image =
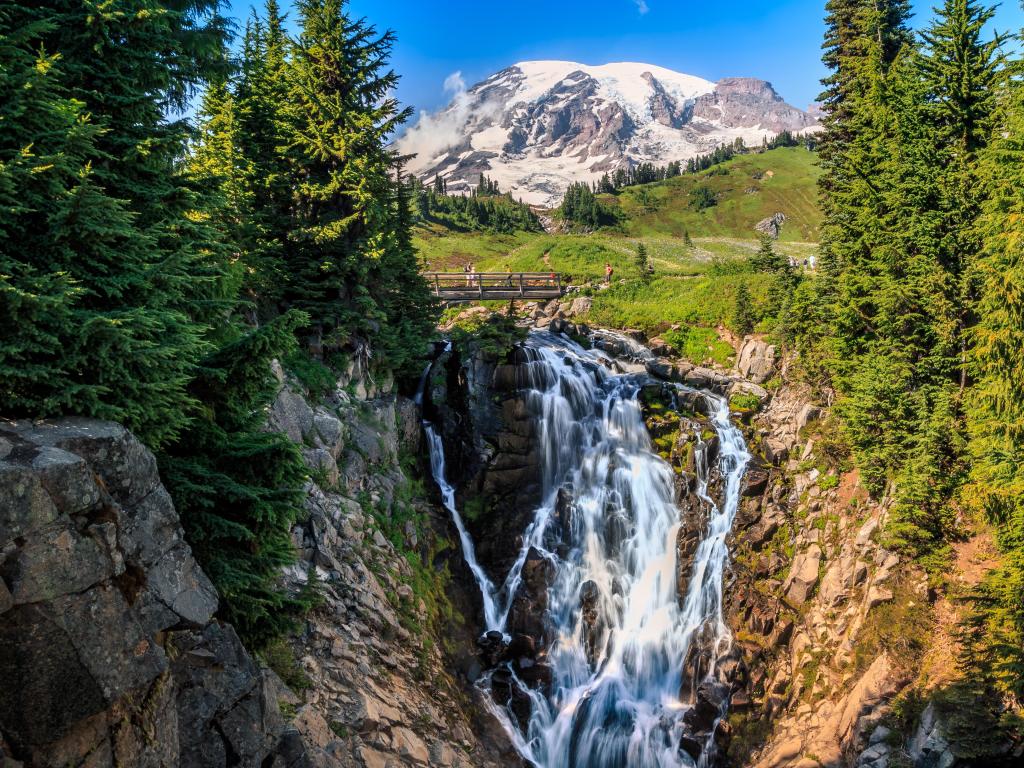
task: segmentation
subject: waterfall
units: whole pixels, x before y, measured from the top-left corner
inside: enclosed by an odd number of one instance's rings
[[[551,639],[542,662],[550,667],[550,684],[533,690],[521,684],[530,702],[524,729],[511,708],[495,706],[496,713],[524,758],[539,768],[665,768],[696,765],[680,745],[688,730],[684,719],[694,703],[692,692],[704,681],[715,681],[715,662],[732,644],[722,613],[722,578],[728,559],[726,542],[740,499],[740,486],[748,455],[740,432],[731,424],[726,399],[703,393],[719,442],[718,468],[724,481],[721,500],[709,494],[708,446],[696,436],[697,493],[709,511],[691,564],[685,596],[679,593],[677,542],[682,514],[674,503],[674,471],[653,451],[638,399],[642,375],[612,372],[603,352],[586,350],[561,336],[536,331],[527,342],[527,404],[537,421],[542,470],[543,498],[525,532],[518,556],[503,584],[496,588],[480,569],[445,480],[441,442],[427,425],[434,474],[462,539],[463,551],[483,594],[487,627],[507,635],[508,616],[530,551],[539,552],[552,565],[546,617]],[[513,664],[506,664],[506,673],[518,681]],[[702,758],[709,742],[697,749]]]
[[[476,559],[474,545],[456,505],[454,489],[447,480],[445,457],[442,439],[432,424],[424,418],[422,423],[427,441],[432,475],[440,491],[444,507],[450,514],[459,535],[463,556],[480,589],[484,611],[486,630],[500,630],[502,620],[499,616],[493,596],[494,586]],[[430,363],[423,372],[413,401],[422,408],[425,389],[432,366]],[[442,354],[451,350],[451,342],[446,342]]]
[[[474,545],[455,504],[455,491],[446,479],[444,450],[441,439],[432,425],[424,421],[424,428],[428,443],[432,474],[441,492],[443,504],[451,515],[459,536],[464,559],[480,588],[484,610],[486,630],[500,630],[502,622],[493,596],[494,588],[490,580],[476,559]]]

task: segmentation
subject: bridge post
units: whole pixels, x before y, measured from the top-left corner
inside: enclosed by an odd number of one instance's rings
[[[525,296],[524,283],[524,279],[523,274],[521,271],[519,274],[519,292],[521,297]]]
[[[483,296],[483,291],[482,278],[478,272],[476,278],[479,296],[482,300]]]
[[[435,296],[440,296],[439,276],[436,272],[434,275],[435,289]]]
[[[562,294],[561,277],[560,273],[556,273],[556,283],[559,295],[560,297]]]

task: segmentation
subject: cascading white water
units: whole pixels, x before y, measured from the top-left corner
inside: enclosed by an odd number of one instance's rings
[[[536,332],[528,341],[528,405],[537,418],[543,473],[543,499],[525,533],[519,555],[503,584],[496,590],[476,563],[471,542],[445,488],[440,442],[428,426],[435,475],[463,541],[463,550],[482,591],[488,628],[504,632],[529,551],[535,548],[551,561],[555,575],[548,592],[547,621],[554,637],[545,657],[553,675],[545,690],[528,690],[532,708],[524,734],[510,711],[495,707],[515,745],[528,761],[543,768],[665,768],[694,765],[694,761],[679,745],[685,729],[683,718],[691,704],[682,693],[714,675],[714,662],[728,648],[732,638],[722,616],[722,576],[729,556],[725,542],[738,506],[741,480],[748,457],[740,431],[731,424],[725,399],[705,393],[720,442],[719,465],[725,488],[721,505],[709,496],[706,445],[697,448],[698,494],[710,510],[693,560],[686,595],[678,594],[677,540],[681,513],[674,503],[674,472],[652,449],[637,397],[640,384],[636,374],[611,375],[602,363],[608,359],[600,352],[586,350],[562,337]],[[683,669],[692,643],[701,642],[702,669]],[[571,493],[571,512],[558,516],[559,489]]]
[[[443,505],[451,515],[460,538],[460,543],[464,558],[480,589],[483,605],[486,630],[498,630],[504,618],[499,616],[493,596],[494,586],[476,559],[475,550],[472,540],[457,509],[454,489],[447,480],[445,456],[443,444],[433,425],[424,419],[423,424],[428,446],[432,475],[441,493]],[[422,408],[424,393],[432,365],[428,365],[422,374],[414,400],[416,404]],[[443,352],[451,351],[451,342],[446,342]]]
[[[494,598],[494,586],[477,561],[472,540],[456,507],[454,489],[448,482],[446,476],[444,448],[441,439],[432,425],[424,421],[424,429],[427,438],[433,476],[441,492],[443,504],[451,515],[459,536],[464,558],[480,588],[483,604],[486,630],[500,630],[504,618],[499,615]]]

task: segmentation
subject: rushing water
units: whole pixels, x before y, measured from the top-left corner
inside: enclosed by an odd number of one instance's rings
[[[725,399],[705,393],[720,445],[718,462],[724,486],[721,499],[711,499],[706,445],[697,445],[698,494],[708,511],[691,565],[686,595],[679,595],[677,544],[682,512],[674,505],[674,472],[653,450],[637,398],[642,378],[633,373],[610,373],[602,352],[585,350],[562,337],[535,332],[527,343],[528,405],[537,420],[544,497],[526,530],[518,557],[502,585],[494,586],[479,566],[444,473],[443,447],[432,427],[426,425],[434,474],[460,535],[466,561],[481,587],[488,629],[504,632],[529,550],[534,547],[554,564],[546,617],[553,638],[544,661],[551,666],[551,684],[543,690],[528,690],[531,708],[525,734],[510,711],[494,707],[520,752],[531,763],[542,768],[665,768],[694,765],[694,760],[679,747],[686,728],[682,719],[693,703],[692,691],[705,679],[715,679],[715,660],[730,647],[731,637],[722,615],[722,577],[729,556],[725,541],[738,506],[742,476],[749,457],[739,431],[731,424]],[[684,669],[693,643],[700,643],[701,669]],[[558,516],[559,489],[571,494],[571,512]]]

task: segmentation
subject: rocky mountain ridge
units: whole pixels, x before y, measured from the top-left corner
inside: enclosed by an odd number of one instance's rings
[[[742,139],[751,146],[784,130],[795,132],[816,129],[817,119],[785,103],[768,82],[759,79],[730,77],[716,83],[640,62],[591,66],[570,62],[530,61],[512,65],[466,90],[459,90],[446,110],[425,116],[395,143],[401,153],[416,154],[408,169],[428,182],[438,175],[446,179],[449,192],[467,192],[484,172],[504,190],[532,204],[555,205],[570,182],[594,180],[605,172],[649,162],[660,165],[706,153],[720,145]]]

